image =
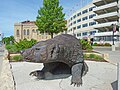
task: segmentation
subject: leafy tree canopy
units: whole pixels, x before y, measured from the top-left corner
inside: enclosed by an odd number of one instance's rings
[[[36,21],[36,25],[38,26],[38,30],[42,33],[49,33],[53,39],[53,35],[54,33],[56,34],[60,32],[62,32],[66,30],[65,27],[67,26],[65,26],[66,24],[64,16],[66,15],[61,11],[63,10],[62,6],[59,6],[59,0],[44,0],[43,3],[43,7],[41,7],[38,11],[38,15]]]

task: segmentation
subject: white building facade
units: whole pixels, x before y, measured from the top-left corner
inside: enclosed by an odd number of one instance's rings
[[[94,4],[90,3],[89,4],[85,6],[82,8],[81,8],[72,14],[67,21],[67,25],[68,31],[67,29],[67,34],[75,35],[78,39],[87,38],[89,37],[87,36],[92,37],[93,37],[96,32],[98,32],[98,30],[93,28],[94,25],[96,25],[96,21],[93,20],[93,17],[97,16],[96,15],[93,11],[93,10],[96,6]]]
[[[101,40],[105,43],[110,43],[112,46],[113,42],[113,38],[114,40],[114,43],[116,47],[120,47],[120,16],[120,0],[93,0],[92,2],[85,6],[81,8],[75,12],[68,18],[67,22],[67,26],[68,30],[67,29],[67,34],[75,35],[78,39],[82,39],[90,37],[90,38],[94,38],[94,43],[100,43],[100,39]],[[114,39],[113,37],[113,26],[116,25],[116,31],[114,33]]]
[[[94,28],[98,30],[100,32],[95,34],[96,42],[100,42],[98,41],[100,40],[102,39],[105,42],[112,44],[113,44],[113,38],[114,40],[114,43],[116,47],[119,47],[120,45],[120,28],[119,30],[120,23],[119,25],[120,19],[120,0],[93,0],[93,4],[97,7],[93,9],[93,12],[97,14],[96,15],[93,19],[98,23],[95,25],[94,24]],[[114,38],[113,37],[114,24],[115,26],[116,24],[116,31],[114,33]]]

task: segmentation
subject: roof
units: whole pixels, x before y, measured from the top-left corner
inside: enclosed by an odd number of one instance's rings
[[[31,21],[27,20],[27,21],[20,22],[23,24],[35,24],[35,21]]]

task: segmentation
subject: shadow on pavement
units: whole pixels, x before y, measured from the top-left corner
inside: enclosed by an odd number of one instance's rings
[[[56,68],[49,72],[46,72],[45,74],[45,78],[43,79],[42,80],[49,80],[60,79],[69,78],[67,77],[71,76],[71,68],[67,65],[63,63],[59,63],[59,64]],[[36,78],[37,80],[41,80],[41,79],[42,78],[38,79],[40,78]],[[38,72],[41,70],[37,70]],[[49,68],[51,67],[46,67]]]
[[[111,85],[113,89],[114,90],[118,90],[118,81],[113,81],[115,82],[111,83]]]

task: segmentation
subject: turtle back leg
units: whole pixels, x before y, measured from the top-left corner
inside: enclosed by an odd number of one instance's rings
[[[75,87],[77,85],[78,86],[82,85],[82,79],[83,69],[84,63],[79,63],[74,65],[73,65],[71,69],[72,69],[71,72],[72,70],[71,74],[72,72],[71,85],[74,84]]]

